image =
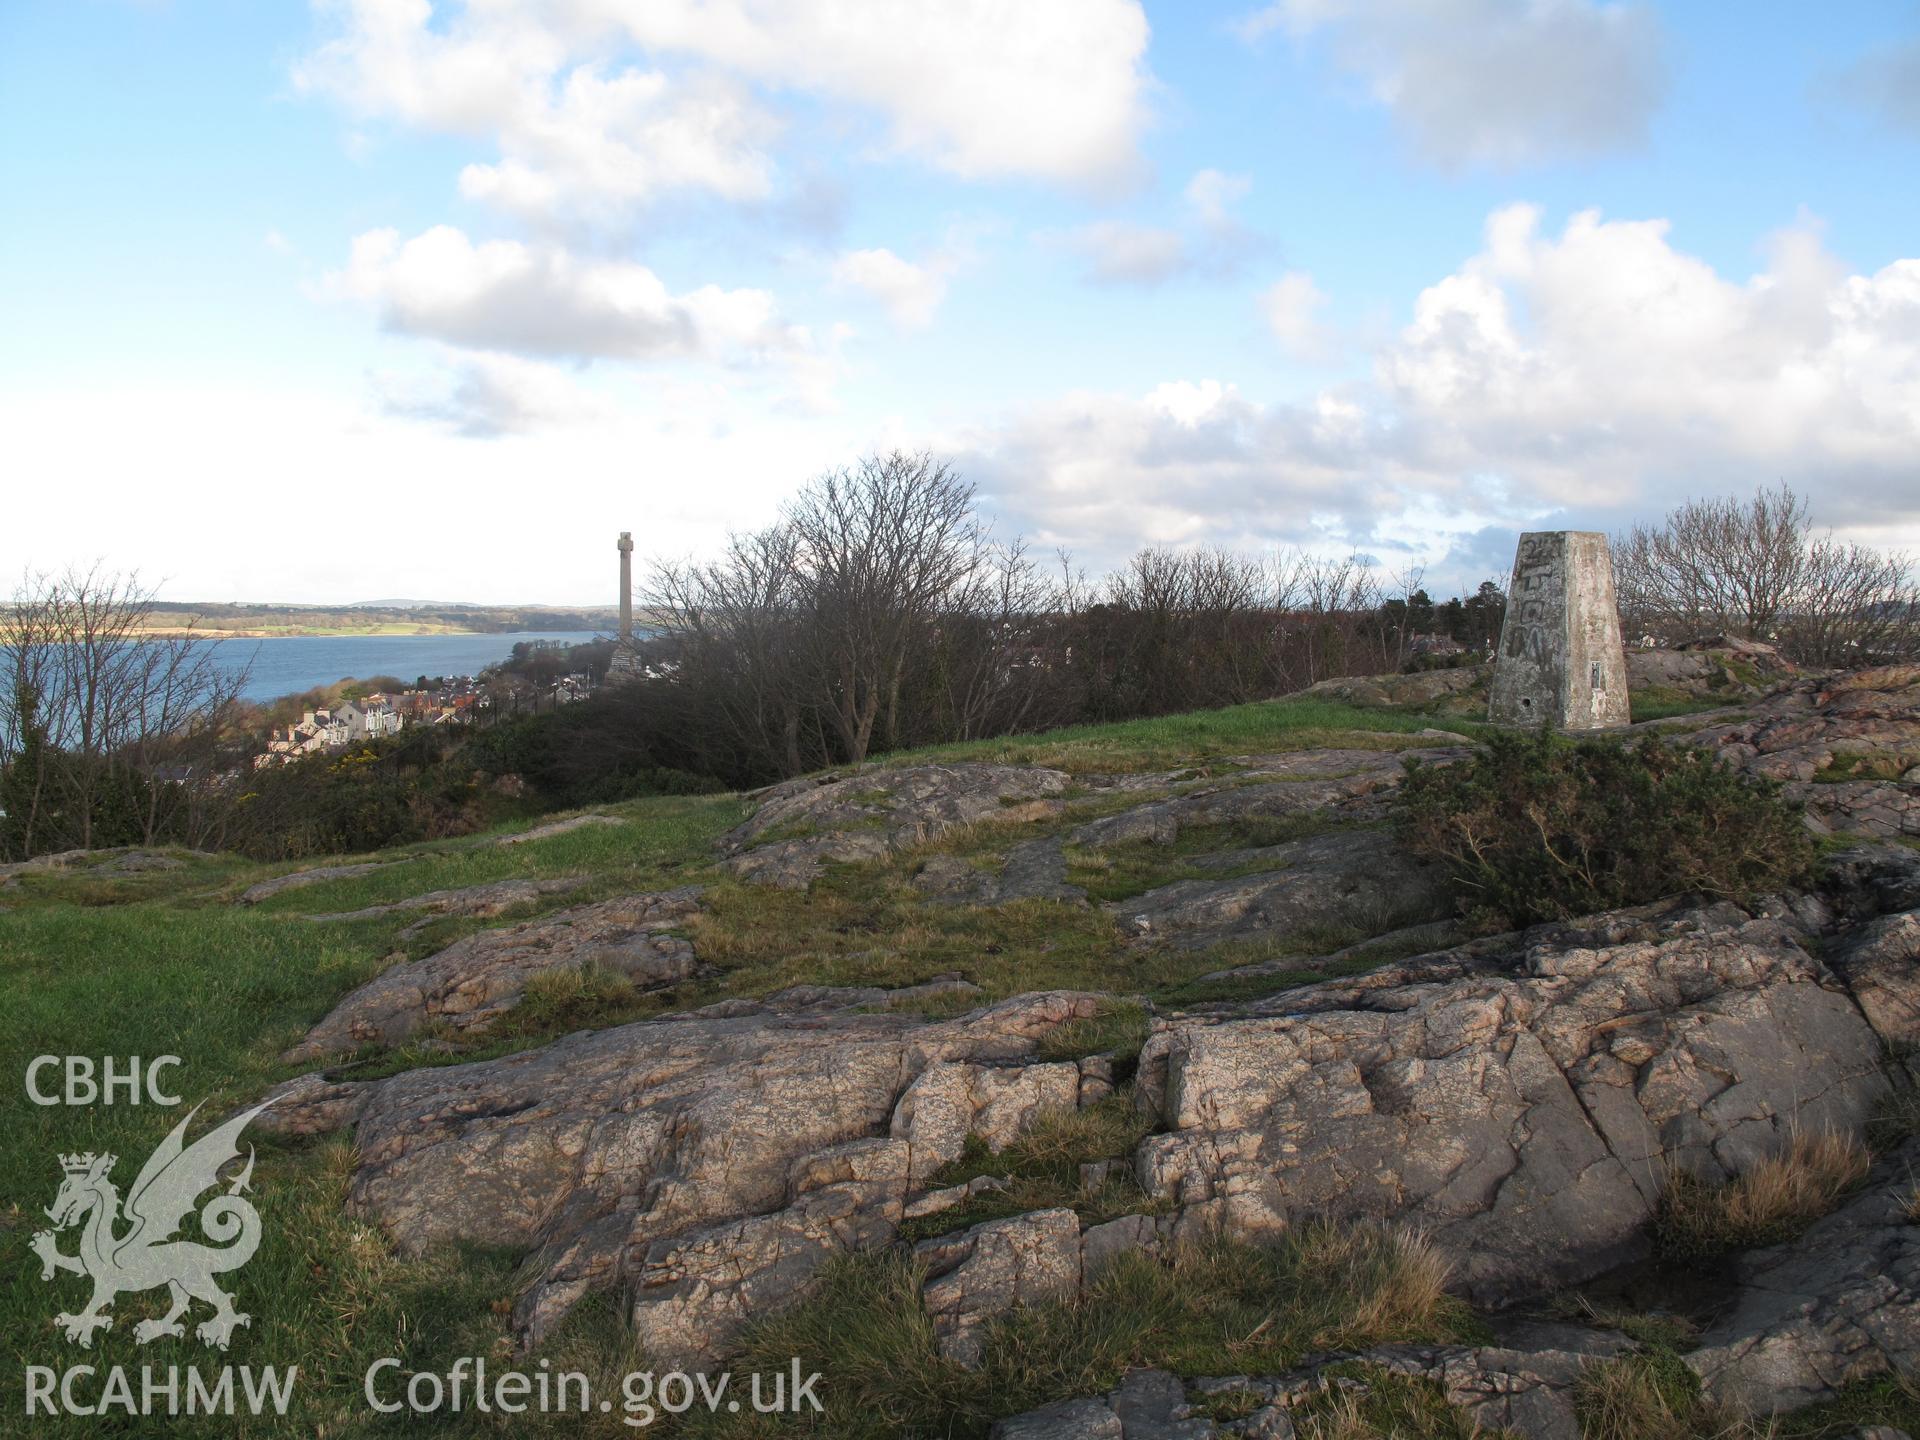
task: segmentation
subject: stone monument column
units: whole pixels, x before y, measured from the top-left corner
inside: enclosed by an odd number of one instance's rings
[[[632,625],[631,558],[634,547],[630,532],[620,532],[617,547],[620,557],[619,608],[619,644],[624,649],[631,649],[633,642]]]
[[[1519,538],[1491,687],[1489,718],[1494,724],[1588,730],[1624,727],[1630,723],[1626,671],[1607,538],[1598,532],[1527,532]]]

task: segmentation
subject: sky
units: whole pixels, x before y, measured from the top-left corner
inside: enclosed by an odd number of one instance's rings
[[[766,522],[807,478],[879,450],[931,450],[973,483],[996,531],[1099,574],[1144,544],[1353,553],[1442,594],[1505,575],[1522,529],[1618,529],[1692,498],[1786,481],[1844,538],[1920,552],[1920,3],[1597,3],[1593,0],[1287,0],[1145,5],[1127,0],[109,0],[0,0],[0,575],[104,562],[181,599],[334,602],[396,596],[495,603],[611,603],[617,531],[632,530],[641,559],[693,557]]]

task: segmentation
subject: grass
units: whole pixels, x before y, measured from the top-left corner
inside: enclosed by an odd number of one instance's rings
[[[830,1435],[839,1440],[907,1440],[911,1437],[982,1437],[995,1419],[1067,1397],[1104,1393],[1130,1368],[1153,1365],[1182,1375],[1279,1373],[1308,1354],[1395,1340],[1463,1340],[1478,1332],[1464,1306],[1444,1293],[1446,1267],[1432,1248],[1417,1238],[1381,1228],[1305,1225],[1270,1250],[1222,1243],[1179,1251],[1168,1261],[1124,1255],[1097,1276],[1079,1298],[1018,1310],[990,1327],[980,1368],[966,1370],[940,1358],[919,1296],[920,1274],[910,1258],[897,1252],[846,1260],[829,1269],[809,1301],[751,1326],[734,1368],[770,1370],[799,1355],[804,1370],[821,1371],[824,1415],[771,1422],[751,1415],[704,1417],[688,1426],[689,1434],[738,1440],[766,1435]]]
[[[1190,879],[1226,880],[1272,868],[1271,860],[1257,855],[1235,865],[1203,865],[1195,862],[1201,857],[1235,851],[1263,849],[1325,833],[1339,826],[1322,814],[1266,816],[1250,820],[1182,826],[1173,842],[1127,841],[1096,850],[1070,845],[1065,848],[1068,883],[1080,887],[1095,904],[1128,900],[1158,887]]]
[[[1650,687],[1630,693],[1630,722],[1637,723],[1682,717],[1725,708],[1731,703],[1728,697],[1702,697],[1683,690],[1663,687]]]
[[[61,1179],[57,1154],[90,1150],[121,1155],[113,1176],[124,1187],[184,1111],[144,1103],[45,1108],[27,1102],[19,1081],[33,1055],[183,1057],[166,1080],[188,1103],[206,1106],[192,1133],[291,1072],[276,1057],[345,992],[380,971],[408,914],[340,924],[311,924],[305,914],[355,908],[429,890],[504,878],[593,872],[604,889],[663,887],[709,861],[713,839],[743,812],[737,801],[706,796],[613,807],[634,822],[507,848],[413,847],[414,861],[360,878],[313,886],[249,908],[228,898],[272,869],[226,860],[192,861],[185,869],[108,878],[81,871],[33,875],[1,902],[15,908],[0,921],[0,985],[9,1018],[0,1032],[0,1070],[17,1078],[0,1143],[0,1332],[1,1364],[18,1376],[28,1364],[126,1366],[181,1364],[214,1369],[195,1340],[134,1343],[133,1323],[163,1309],[164,1292],[121,1296],[113,1328],[80,1353],[49,1329],[53,1314],[85,1303],[83,1283],[71,1274],[43,1284],[29,1244]],[[263,1244],[234,1288],[254,1322],[234,1343],[234,1364],[300,1366],[293,1408],[284,1419],[179,1419],[168,1433],[307,1436],[367,1434],[372,1422],[358,1388],[366,1363],[397,1354],[408,1367],[443,1368],[459,1355],[505,1355],[518,1256],[463,1249],[412,1259],[395,1256],[378,1229],[347,1214],[353,1151],[343,1140],[303,1146],[261,1139],[253,1186],[263,1219]],[[596,1018],[630,999],[593,974],[540,981],[526,1012],[511,1019],[525,1038],[574,1028],[584,999]],[[631,1346],[609,1306],[588,1306],[539,1352],[611,1374]],[[37,1418],[36,1434],[113,1434],[111,1420]],[[541,1433],[530,1414],[514,1432]],[[526,1045],[500,1036],[496,1050]]]
[[[1075,1059],[1097,1054],[1112,1054],[1117,1066],[1129,1065],[1136,1059],[1148,1033],[1150,1018],[1145,1006],[1136,1000],[1110,1000],[1091,1018],[1073,1020],[1057,1028],[1044,1037],[1036,1051],[1037,1058],[1044,1061]]]
[[[1030,736],[1015,736],[892,753],[880,758],[884,765],[968,761],[1059,768],[1074,774],[1135,773],[1191,765],[1229,756],[1319,748],[1394,750],[1422,745],[1458,743],[1451,739],[1416,739],[1414,733],[1432,726],[1431,715],[1296,698],[1110,724],[1073,726]],[[1468,735],[1482,727],[1453,723],[1448,728]]]
[[[1848,1440],[1870,1426],[1888,1426],[1910,1433],[1920,1429],[1920,1386],[1912,1376],[1888,1375],[1856,1379],[1840,1387],[1834,1399],[1780,1416],[1757,1419],[1705,1395],[1677,1346],[1655,1340],[1636,1353],[1590,1365],[1575,1388],[1575,1405],[1583,1440]]]
[[[1826,1131],[1794,1134],[1785,1152],[1763,1159],[1729,1183],[1712,1185],[1682,1170],[1669,1175],[1653,1231],[1657,1247],[1673,1258],[1706,1259],[1733,1251],[1782,1243],[1826,1213],[1866,1177],[1872,1160],[1865,1146],[1852,1135]]]
[[[1920,753],[1869,754],[1863,753],[1840,753],[1832,756],[1828,763],[1812,776],[1813,783],[1840,783],[1871,780],[1887,781],[1897,779],[1908,771],[1920,765]]]
[[[217,1116],[292,1073],[276,1057],[345,994],[400,957],[424,955],[491,922],[444,917],[401,939],[417,912],[318,925],[307,918],[506,879],[589,875],[587,887],[528,906],[534,914],[642,889],[705,884],[704,911],[688,930],[715,974],[668,996],[639,995],[621,976],[594,969],[538,977],[520,1007],[480,1040],[428,1032],[348,1067],[356,1079],[520,1050],[572,1029],[612,1024],[728,995],[760,995],[798,983],[908,985],[956,971],[996,997],[1052,986],[1191,1001],[1198,975],[1240,960],[1320,955],[1365,937],[1366,926],[1295,933],[1262,947],[1158,952],[1125,946],[1100,910],[1032,900],[986,909],[931,905],[911,884],[913,852],[884,867],[836,867],[807,894],[745,885],[716,870],[714,841],[751,811],[737,796],[657,797],[598,808],[628,821],[501,849],[476,838],[416,845],[370,857],[406,862],[288,892],[248,908],[232,903],[244,887],[293,867],[194,857],[179,870],[113,876],[88,869],[28,875],[0,897],[0,992],[7,1004],[0,1068],[19,1077],[34,1054],[184,1056],[170,1081]],[[837,1269],[810,1305],[761,1322],[736,1368],[751,1369],[757,1356],[820,1355],[843,1408],[817,1435],[981,1435],[994,1416],[1109,1387],[1128,1364],[1164,1364],[1188,1374],[1275,1371],[1310,1351],[1396,1338],[1444,1339],[1473,1333],[1467,1311],[1441,1295],[1432,1252],[1384,1232],[1305,1228],[1273,1252],[1214,1247],[1162,1264],[1134,1257],[1115,1266],[1083,1300],[1017,1315],[995,1331],[983,1372],[960,1372],[938,1360],[906,1259],[876,1256]],[[436,1371],[463,1355],[505,1355],[518,1256],[472,1249],[401,1258],[373,1225],[347,1214],[352,1147],[336,1140],[304,1144],[262,1141],[255,1178],[266,1238],[237,1288],[255,1323],[235,1345],[235,1364],[301,1366],[294,1410],[282,1420],[180,1422],[177,1434],[340,1436],[423,1429],[374,1423],[359,1393],[365,1364],[384,1354]],[[78,1355],[48,1331],[51,1316],[82,1301],[75,1276],[43,1285],[28,1243],[59,1180],[59,1152],[114,1150],[122,1185],[183,1113],[150,1105],[42,1109],[17,1090],[0,1145],[0,1267],[0,1338],[6,1366],[72,1362]],[[919,757],[1055,764],[1083,774],[1142,772],[1307,746],[1394,749],[1413,744],[1427,717],[1318,702],[1288,702],[958,747]],[[1092,1218],[1146,1207],[1125,1173],[1090,1195],[1079,1188],[1079,1164],[1129,1153],[1142,1133],[1125,1095],[1043,1124],[998,1157],[969,1152],[954,1174],[1010,1174],[1021,1208],[1065,1202]],[[528,1359],[608,1377],[638,1363],[615,1303],[594,1299]],[[1045,1059],[1113,1052],[1122,1081],[1149,1022],[1141,1000],[1122,1000],[1048,1038]],[[157,1309],[151,1295],[122,1297],[118,1322],[83,1359],[98,1366],[208,1362],[190,1341],[134,1345],[131,1325]],[[1045,827],[994,823],[944,838],[937,848],[981,857]],[[1409,1417],[1425,1403],[1410,1394],[1369,1418],[1327,1414],[1324,1434],[1350,1435],[1361,1422],[1424,1436]],[[1187,864],[1203,844],[1271,842],[1280,832],[1217,831],[1122,862]],[[1259,977],[1254,994],[1395,959],[1390,944],[1328,967]],[[430,1427],[446,1434],[542,1433],[535,1416],[487,1419],[470,1413]],[[552,1423],[569,1434],[629,1433],[615,1415]],[[937,1219],[941,1230],[994,1214],[991,1196]],[[112,1434],[112,1423],[81,1419],[45,1425],[44,1434]],[[1133,798],[1099,795],[1056,823],[1061,828]],[[718,1433],[752,1435],[754,1420],[721,1418]]]
[[[1073,1208],[1086,1223],[1097,1223],[1124,1215],[1155,1211],[1125,1165],[1096,1188],[1082,1187],[1080,1169],[1083,1164],[1126,1158],[1150,1128],[1148,1120],[1135,1109],[1130,1090],[1124,1088],[1102,1101],[1083,1108],[1043,1115],[1005,1149],[995,1154],[976,1138],[970,1138],[960,1159],[945,1167],[929,1181],[928,1189],[959,1185],[984,1175],[1006,1179],[1005,1190],[986,1190],[945,1211],[907,1221],[901,1231],[903,1239],[918,1240],[951,1233],[988,1220],[1054,1207]]]

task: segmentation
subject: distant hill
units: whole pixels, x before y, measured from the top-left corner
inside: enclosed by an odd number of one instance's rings
[[[157,633],[191,632],[213,636],[266,637],[308,635],[500,633],[523,631],[613,631],[618,625],[618,613],[613,607],[489,606],[464,603],[395,599],[354,602],[334,606],[278,604],[257,602],[176,602],[153,610],[148,628]]]

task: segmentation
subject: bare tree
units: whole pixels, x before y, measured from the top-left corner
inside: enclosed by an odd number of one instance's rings
[[[1834,664],[1870,656],[1912,652],[1920,615],[1913,565],[1905,555],[1885,553],[1813,531],[1807,500],[1782,483],[1743,500],[1728,497],[1686,501],[1656,525],[1638,525],[1614,540],[1615,578],[1623,616],[1632,630],[1682,639],[1713,631],[1780,643],[1792,658],[1813,664]]]
[[[802,752],[803,702],[801,694],[800,586],[794,532],[785,525],[731,538],[721,558],[705,565],[664,565],[655,570],[647,597],[667,641],[667,680],[681,679],[680,692],[724,731],[749,773],[797,774],[806,768]]]
[[[986,536],[972,505],[973,489],[928,454],[890,453],[816,478],[789,507],[785,522],[794,537],[800,602],[807,612],[814,696],[834,730],[842,760],[863,763],[878,734],[884,746],[899,740],[902,690],[913,647],[951,595],[969,585],[986,559]]]
[[[1380,645],[1367,642],[1367,626],[1380,604],[1380,586],[1367,565],[1355,553],[1340,557],[1317,555],[1298,549],[1280,553],[1272,562],[1272,592],[1285,630],[1279,650],[1279,690],[1299,690],[1332,676],[1379,671],[1387,667],[1388,655]]]
[[[157,634],[152,627],[154,593],[133,577],[94,569],[26,577],[5,617],[5,645],[0,650],[0,766],[7,770],[5,846],[23,854],[133,840],[150,844],[168,834],[184,839],[176,823],[197,809],[183,803],[188,791],[216,784],[218,767],[210,744],[246,680],[246,667],[222,664],[214,641],[188,633]]]

